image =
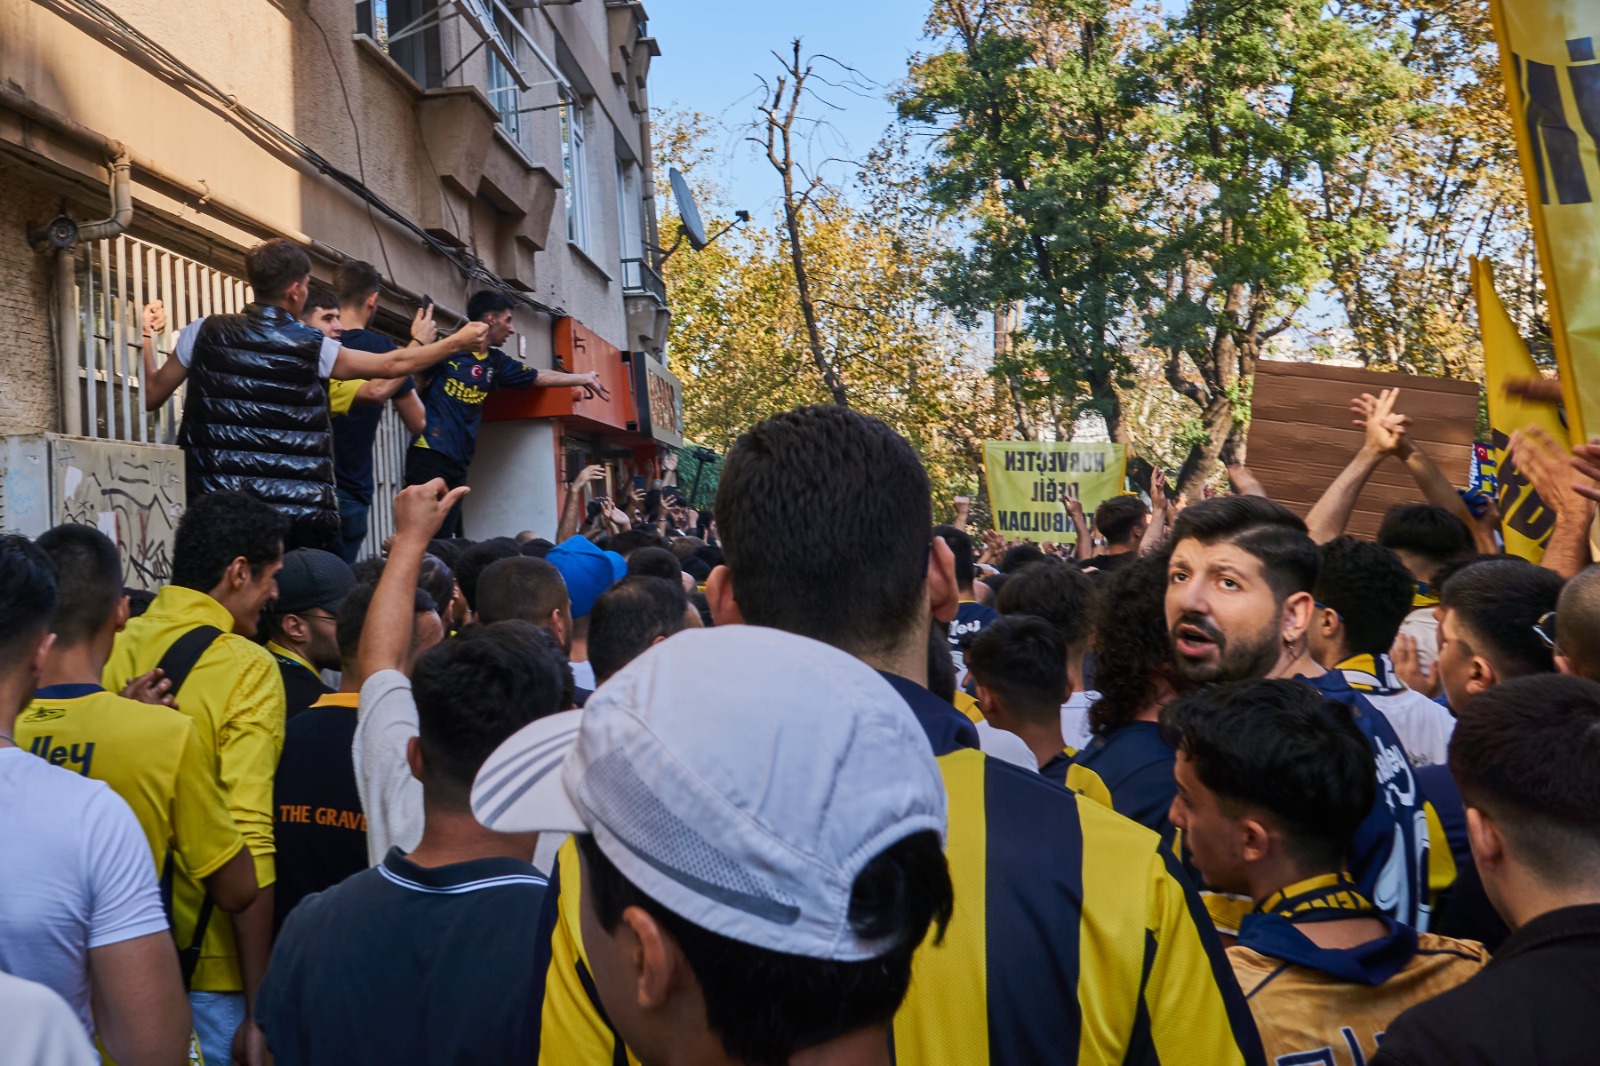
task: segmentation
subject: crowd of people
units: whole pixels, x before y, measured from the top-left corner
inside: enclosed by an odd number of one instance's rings
[[[572,482],[556,529],[470,542],[455,533],[476,415],[437,420],[436,403],[499,384],[586,385],[499,365],[494,310],[464,337],[391,351],[365,338],[377,277],[352,267],[340,294],[307,298],[301,272],[276,306],[200,323],[167,366],[191,375],[185,439],[203,453],[230,406],[206,391],[282,340],[329,369],[373,374],[357,404],[416,401],[399,374],[434,359],[463,366],[422,384],[413,480],[393,501],[395,532],[380,555],[353,563],[337,516],[366,516],[372,485],[281,484],[208,457],[175,537],[170,581],[151,598],[129,597],[115,543],[90,526],[0,541],[0,1060],[57,1064],[285,1063],[1010,1064],[1055,1063],[1336,1064],[1589,1063],[1600,990],[1600,572],[1572,545],[1593,518],[1590,452],[1566,464],[1549,439],[1519,437],[1516,458],[1560,516],[1544,566],[1496,553],[1492,527],[1410,443],[1394,392],[1356,400],[1363,444],[1305,521],[1265,496],[1246,468],[1230,468],[1231,490],[1186,505],[1152,483],[1150,504],[1129,493],[1075,516],[1077,545],[1010,544],[974,528],[966,500],[939,526],[927,475],[910,444],[882,422],[838,406],[800,408],[755,424],[729,450],[711,512],[695,512],[665,484],[616,500],[588,500],[589,470]],[[1423,501],[1389,511],[1374,543],[1343,534],[1362,482],[1389,457],[1415,472]],[[347,326],[332,351],[279,316]]]

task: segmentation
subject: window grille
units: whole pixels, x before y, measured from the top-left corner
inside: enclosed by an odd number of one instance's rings
[[[211,314],[238,313],[252,300],[251,287],[243,280],[155,244],[124,235],[82,245],[77,259],[74,292],[76,335],[70,339],[78,386],[73,395],[80,406],[84,436],[135,443],[175,444],[182,413],[184,385],[156,411],[146,412],[143,405],[142,310],[148,303],[161,299],[167,312],[167,328],[154,338],[156,365],[162,365],[172,354],[179,331],[191,322]],[[402,486],[407,434],[391,404],[381,418],[374,455],[375,493],[363,558],[378,555],[383,540],[393,533],[392,498]]]
[[[158,366],[170,357],[179,330],[192,321],[210,314],[239,312],[252,298],[247,282],[154,244],[123,235],[82,245],[77,264],[74,296],[76,333],[70,340],[78,387],[64,391],[64,402],[78,402],[85,436],[140,443],[174,443],[182,407],[183,387],[156,411],[145,412],[142,349],[142,308],[161,299],[167,312],[167,329],[154,338]]]

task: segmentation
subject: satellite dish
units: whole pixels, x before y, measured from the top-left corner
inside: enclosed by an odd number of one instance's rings
[[[681,172],[675,167],[670,167],[669,172],[669,179],[673,192],[683,231],[693,249],[697,251],[702,250],[708,243],[705,229],[692,193]]]

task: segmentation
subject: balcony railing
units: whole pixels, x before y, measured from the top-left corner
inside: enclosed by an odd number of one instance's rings
[[[644,258],[622,259],[622,287],[625,295],[646,294],[654,296],[664,307],[667,303],[665,285],[661,276]]]

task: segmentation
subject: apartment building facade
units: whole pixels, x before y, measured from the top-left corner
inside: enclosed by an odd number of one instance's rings
[[[571,462],[605,461],[615,481],[653,471],[664,448],[678,443],[676,382],[661,360],[670,316],[658,273],[647,75],[658,50],[640,0],[193,0],[0,0],[0,304],[10,323],[11,343],[0,348],[0,528],[32,533],[61,520],[89,521],[115,533],[130,558],[130,584],[157,583],[183,498],[181,455],[172,446],[182,398],[147,416],[141,398],[140,307],[159,297],[170,315],[156,348],[169,354],[178,329],[195,318],[244,306],[243,251],[266,237],[284,236],[305,244],[323,281],[348,257],[373,262],[386,279],[375,327],[403,338],[417,302],[431,297],[447,325],[459,318],[472,291],[497,287],[518,301],[508,353],[536,367],[599,371],[612,387],[610,403],[551,389],[499,398],[486,413],[467,511],[468,535],[553,531]],[[405,439],[387,414],[377,457],[380,494],[398,486]],[[369,551],[382,539],[377,507]]]

